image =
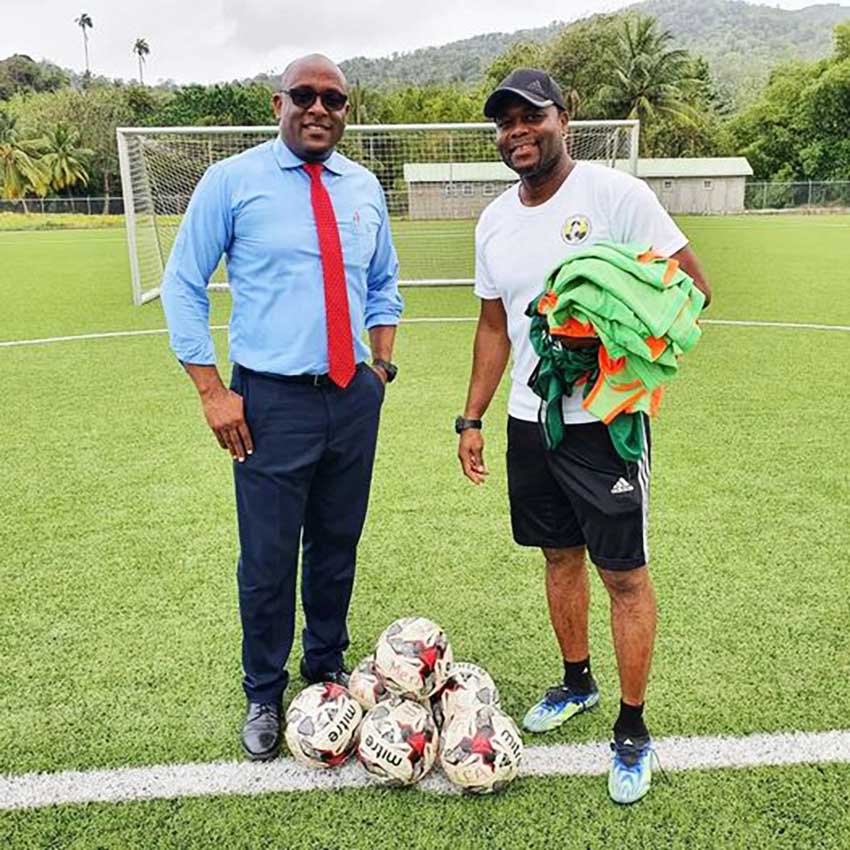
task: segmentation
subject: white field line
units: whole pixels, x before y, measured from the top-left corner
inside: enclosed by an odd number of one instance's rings
[[[270,763],[226,762],[162,765],[147,767],[0,776],[0,810],[16,810],[95,802],[108,803],[225,795],[254,795],[275,792],[297,792],[369,787],[375,784],[355,760],[335,770],[320,771],[300,766],[288,757]],[[850,763],[850,729],[830,732],[758,734],[744,737],[674,737],[658,740],[655,744],[661,764],[667,772],[813,764]],[[606,743],[526,747],[520,775],[534,777],[603,775],[607,772],[611,757]],[[437,770],[417,786],[424,791],[443,794],[457,792]]]
[[[160,329],[136,330],[92,333],[87,334],[4,341],[0,341],[0,347],[15,347],[33,345],[43,345],[64,342],[72,342],[114,338],[159,335],[164,335],[169,332],[165,327]],[[427,317],[425,318],[414,318],[402,320],[403,324],[420,323],[445,323],[472,322],[477,321],[477,317]],[[210,330],[215,331],[226,330],[228,325],[211,325]]]
[[[0,341],[0,348],[42,345],[65,342],[73,342],[117,338],[168,334],[167,329],[158,329],[118,331],[40,338]],[[752,327],[825,331],[850,332],[850,326],[807,323],[782,322],[751,320],[715,320],[707,319],[700,322],[706,325]],[[402,320],[402,324],[433,323],[464,323],[477,321],[477,317],[421,317]],[[214,331],[226,330],[228,325],[213,325],[209,328]]]
[[[730,320],[707,319],[700,320],[700,324],[723,326],[735,326],[758,327],[792,329],[847,332],[850,331],[850,326],[807,323],[781,322],[750,320]]]
[[[49,234],[50,238],[38,239],[37,248],[46,245],[67,245],[71,242],[80,242],[80,234],[89,233],[84,237],[86,243],[102,241],[106,242],[119,240],[126,241],[126,233],[124,228],[116,229],[105,228],[94,232],[98,235],[93,235],[91,231],[86,231],[81,228],[61,231],[57,230],[51,231],[19,231],[0,233],[0,244],[7,245],[16,245],[27,244],[27,236],[33,233],[38,233],[42,235]]]

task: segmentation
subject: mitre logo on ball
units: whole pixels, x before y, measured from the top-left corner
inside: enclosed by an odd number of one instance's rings
[[[421,704],[397,698],[378,704],[366,714],[361,728],[358,749],[358,758],[371,776],[382,784],[393,786],[414,784],[429,772],[437,757],[438,737],[436,727],[429,711]]]
[[[344,762],[354,748],[362,715],[362,708],[345,687],[332,683],[319,683],[306,688],[295,697],[286,713],[285,739],[295,760],[307,766],[322,768],[334,767]]]

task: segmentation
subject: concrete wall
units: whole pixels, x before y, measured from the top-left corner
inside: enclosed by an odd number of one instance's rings
[[[681,177],[679,178],[647,178],[646,181],[656,194],[667,211],[671,213],[691,213],[700,214],[741,212],[744,208],[745,177]]]
[[[442,183],[409,183],[409,215],[411,219],[476,219],[487,205],[512,183],[455,182],[450,184]]]
[[[743,211],[746,177],[681,177],[677,178],[646,178],[646,182],[653,190],[667,211],[674,214],[723,214]],[[486,206],[512,183],[455,182],[450,184],[442,183],[413,183],[408,185],[409,215],[411,219],[476,219]]]

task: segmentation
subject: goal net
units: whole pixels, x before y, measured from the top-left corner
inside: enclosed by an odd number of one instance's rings
[[[376,125],[349,126],[337,149],[346,156],[363,164],[378,177],[387,199],[402,284],[470,284],[473,278],[473,229],[479,213],[496,196],[518,179],[501,161],[495,145],[493,124]],[[158,296],[161,278],[182,217],[195,186],[211,164],[275,137],[277,126],[242,127],[119,128],[117,132],[134,302],[139,305]],[[639,129],[638,121],[575,121],[570,123],[568,143],[573,159],[591,160],[636,173]],[[222,260],[210,284],[210,288],[227,288],[226,267]]]

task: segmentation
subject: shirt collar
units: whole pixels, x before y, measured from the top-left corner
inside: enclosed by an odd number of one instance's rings
[[[273,145],[274,156],[279,166],[284,169],[301,168],[306,162],[300,158],[283,142],[279,134],[275,139]],[[322,162],[325,168],[335,174],[341,175],[347,173],[349,169],[349,162],[341,155],[335,149],[328,158]]]

